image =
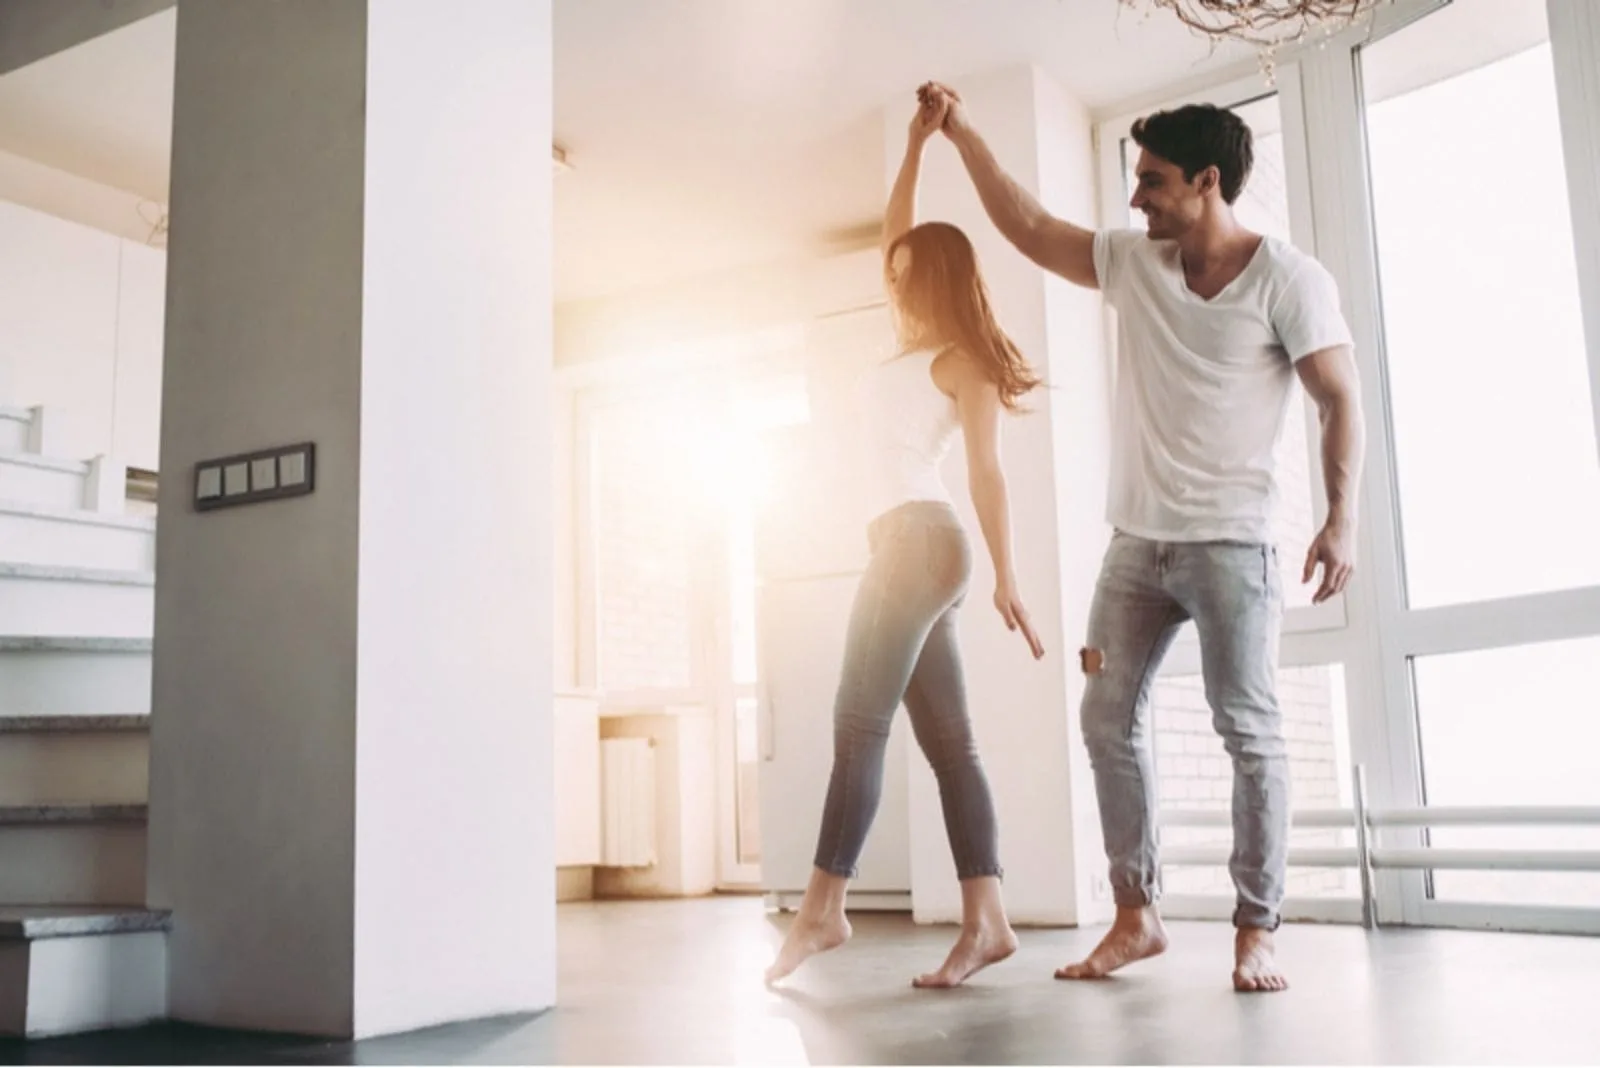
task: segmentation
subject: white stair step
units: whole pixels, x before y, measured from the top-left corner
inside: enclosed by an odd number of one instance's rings
[[[11,452],[31,452],[33,412],[29,409],[0,406],[0,451]]]
[[[0,563],[0,634],[21,634],[70,637],[90,634],[111,637],[149,637],[153,636],[154,574],[148,571],[122,571],[29,564]]]
[[[16,716],[0,718],[0,806],[30,806],[84,802],[107,803],[142,803],[147,800],[149,757],[148,716]]]
[[[149,572],[155,565],[155,521],[151,518],[100,513],[79,509],[67,509],[0,500],[0,544],[7,562]]]
[[[166,1017],[166,933],[170,927],[170,915],[164,911],[135,908],[97,908],[0,906],[0,1027],[0,1035],[34,1038],[137,1025]]]
[[[89,465],[80,461],[60,460],[0,447],[0,499],[70,509],[84,507]]]
[[[145,896],[146,806],[138,804],[107,805],[65,804],[53,805],[0,806],[0,901],[47,905],[138,905]]]
[[[150,639],[122,638],[0,637],[0,716],[77,715],[146,715],[150,712],[152,648]]]

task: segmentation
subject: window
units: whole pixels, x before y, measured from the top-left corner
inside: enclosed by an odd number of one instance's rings
[[[596,656],[599,687],[609,692],[682,691],[694,686],[694,586],[691,562],[697,521],[672,405],[642,398],[619,401],[596,409],[591,425],[592,547],[595,564]]]
[[[1441,806],[1600,806],[1600,775],[1596,771],[1600,737],[1600,637],[1417,658],[1413,665],[1427,804]],[[1600,873],[1436,871],[1431,878],[1434,898],[1529,905],[1595,905],[1600,902]],[[1438,848],[1551,850],[1600,849],[1600,828],[1485,828],[1449,827],[1430,830],[1429,844]]]
[[[1600,585],[1600,480],[1552,62],[1540,1],[1501,4],[1505,34],[1481,41],[1443,76],[1417,84],[1420,56],[1439,54],[1453,12],[1432,15],[1361,50],[1373,199],[1406,592],[1414,609]]]

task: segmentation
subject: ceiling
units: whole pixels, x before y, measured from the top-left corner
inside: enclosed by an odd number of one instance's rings
[[[909,115],[912,87],[929,78],[949,79],[1034,61],[1092,108],[1110,105],[1249,57],[1240,49],[1215,52],[1164,14],[1144,18],[1109,0],[563,0],[554,0],[555,128],[575,167],[556,176],[556,298],[588,297],[817,252],[834,236],[878,217],[884,196],[883,105],[903,101]],[[0,77],[0,148],[164,202],[170,149],[175,11],[169,10]]]

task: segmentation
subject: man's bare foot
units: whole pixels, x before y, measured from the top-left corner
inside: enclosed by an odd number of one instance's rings
[[[1236,935],[1236,964],[1232,977],[1235,990],[1241,992],[1278,992],[1288,989],[1288,981],[1277,968],[1274,955],[1274,940],[1271,932],[1257,928],[1240,928]]]
[[[1056,979],[1072,980],[1101,979],[1130,964],[1157,956],[1167,949],[1168,939],[1158,913],[1153,906],[1144,908],[1118,908],[1116,918],[1111,928],[1099,944],[1083,961],[1063,967],[1055,972]]]
[[[1014,954],[1018,946],[1017,937],[1008,924],[997,928],[964,929],[944,963],[937,972],[925,974],[914,979],[913,986],[921,989],[954,988],[982,969],[1004,960]]]
[[[852,929],[844,914],[839,912],[813,918],[798,914],[789,930],[775,962],[765,973],[766,984],[771,985],[788,976],[811,956],[839,947],[851,937]]]

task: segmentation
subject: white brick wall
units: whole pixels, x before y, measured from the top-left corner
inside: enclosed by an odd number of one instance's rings
[[[671,425],[643,403],[600,408],[595,414],[592,444],[592,543],[595,559],[598,684],[610,692],[689,688],[694,684],[693,601],[694,498],[684,490],[681,466],[671,446]]]

